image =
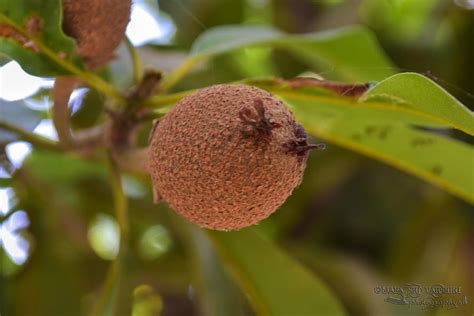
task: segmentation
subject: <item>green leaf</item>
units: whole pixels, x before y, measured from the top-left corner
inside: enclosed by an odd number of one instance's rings
[[[318,125],[328,127],[342,120],[350,120],[362,122],[368,124],[375,121],[398,125],[414,124],[423,126],[436,127],[445,127],[443,118],[426,115],[425,113],[413,110],[411,111],[395,103],[383,102],[360,102],[354,98],[350,98],[329,93],[319,88],[309,88],[295,89],[281,88],[256,84],[261,87],[270,91],[280,97],[285,103],[291,107],[295,104],[299,107],[295,110],[306,112],[306,114],[313,116],[317,113],[319,121]]]
[[[82,179],[86,179],[90,177],[97,179],[97,180],[106,178],[107,172],[102,165],[91,161],[84,160],[77,156],[72,154],[66,154],[51,152],[42,152],[34,151],[25,161],[22,168],[29,169],[34,176],[40,179],[47,179],[48,183],[58,185],[63,188]]]
[[[465,143],[436,134],[417,130],[409,127],[379,124],[368,125],[360,122],[345,120],[328,128],[319,128],[317,120],[313,117],[309,118],[301,116],[299,112],[297,116],[310,133],[341,146],[377,159],[421,178],[446,190],[470,202],[474,202],[474,182],[469,170],[472,170],[472,157],[474,157],[474,148]]]
[[[207,231],[215,245],[219,255],[230,269],[238,283],[248,295],[258,315],[286,316],[291,315],[344,315],[344,311],[337,299],[331,293],[322,281],[276,246],[252,229],[247,229],[236,232],[223,232]]]
[[[269,26],[250,26],[246,25],[238,26],[223,26],[212,28],[200,35],[195,41],[191,49],[191,55],[204,55],[211,56],[224,53],[239,48],[268,43],[277,38],[284,36],[285,34]]]
[[[445,120],[446,124],[457,128],[471,135],[474,135],[474,116],[472,112],[441,87],[429,79],[417,73],[402,73],[393,76],[382,81],[366,93],[362,98],[363,101],[371,101],[386,100],[406,109],[418,111],[427,115]]]
[[[276,47],[288,50],[307,61],[321,71],[334,72],[338,79],[343,79],[349,81],[362,81],[381,80],[393,74],[395,68],[378,45],[372,33],[363,27],[355,26],[332,31],[299,35],[292,35],[284,33],[270,27],[262,26],[244,26],[225,26],[210,29],[199,37],[192,46],[191,53],[193,57],[198,60],[229,52],[246,47]]]
[[[22,100],[20,101],[15,101],[11,102],[0,99],[0,123],[5,123],[10,125],[27,131],[31,131],[38,125],[41,120],[41,113],[33,110],[27,107]],[[0,143],[5,142],[5,143],[17,140],[18,138],[16,134],[5,130],[0,127]]]
[[[5,0],[0,3],[0,25],[2,32],[0,32],[0,53],[6,55],[20,63],[25,70],[30,74],[44,77],[69,74],[61,64],[67,63],[82,69],[82,63],[78,57],[74,54],[75,46],[74,40],[66,36],[61,29],[62,9],[60,0],[43,1],[27,0],[22,1],[10,0]]]
[[[0,67],[4,66],[6,64],[11,61],[9,58],[0,54]]]

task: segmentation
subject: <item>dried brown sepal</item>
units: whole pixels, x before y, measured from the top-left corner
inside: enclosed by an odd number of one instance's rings
[[[272,131],[273,129],[281,127],[281,124],[271,121],[265,116],[265,108],[261,99],[254,99],[253,106],[254,110],[248,107],[241,108],[238,114],[240,119],[245,126],[242,132],[247,137],[251,136],[255,136],[257,139],[261,139],[265,141],[269,141],[272,136]]]

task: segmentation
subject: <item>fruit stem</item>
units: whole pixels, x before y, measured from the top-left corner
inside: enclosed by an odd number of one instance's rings
[[[126,47],[130,55],[131,61],[132,61],[133,73],[133,79],[135,84],[136,84],[140,83],[141,79],[143,76],[143,64],[141,59],[136,48],[127,36],[125,36],[125,41]]]

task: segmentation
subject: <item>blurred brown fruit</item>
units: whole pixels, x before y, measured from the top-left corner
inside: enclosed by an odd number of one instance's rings
[[[63,29],[66,34],[76,39],[77,45],[77,53],[83,57],[88,68],[94,69],[104,64],[112,58],[115,50],[119,45],[124,37],[125,30],[130,18],[131,4],[131,0],[63,0]]]

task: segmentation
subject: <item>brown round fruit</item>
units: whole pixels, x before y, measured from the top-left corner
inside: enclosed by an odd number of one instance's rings
[[[76,39],[77,43],[77,54],[84,58],[86,65],[92,69],[99,67],[111,59],[116,48],[118,47],[124,36],[125,30],[130,18],[131,0],[63,0],[63,29],[66,34]]]
[[[152,134],[150,148],[150,171],[156,196],[166,201],[178,213],[190,221],[202,227],[219,230],[235,230],[257,223],[271,214],[282,204],[301,181],[305,167],[309,149],[320,147],[319,145],[308,145],[304,129],[296,123],[292,114],[283,103],[267,92],[254,87],[234,84],[224,84],[201,89],[182,99],[158,124]]]

